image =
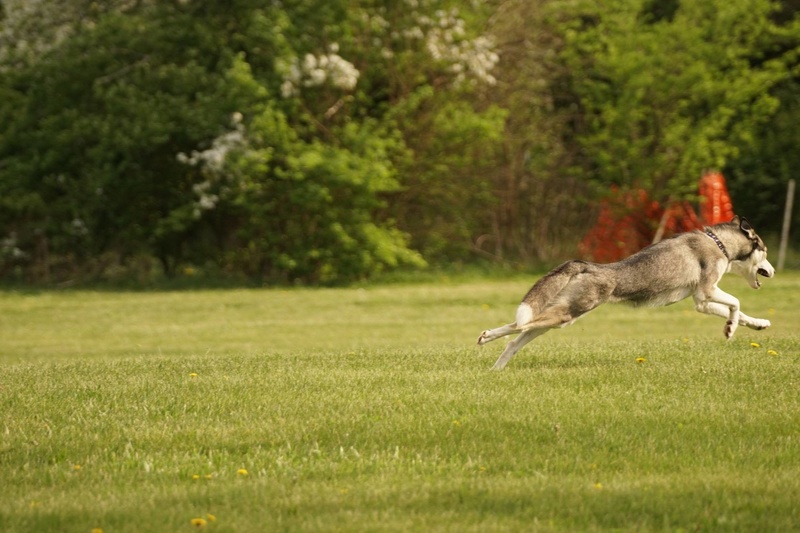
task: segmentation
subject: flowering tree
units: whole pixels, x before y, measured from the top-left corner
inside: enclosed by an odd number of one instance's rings
[[[469,31],[467,22],[443,0],[410,2],[400,10],[395,2],[330,2],[298,0],[277,6],[253,0],[239,0],[225,6],[189,1],[107,3],[102,9],[84,0],[59,0],[55,3],[5,3],[0,34],[0,60],[8,77],[0,86],[3,95],[0,180],[2,239],[0,267],[21,268],[31,277],[68,277],[78,269],[99,271],[137,257],[156,256],[168,273],[183,264],[204,265],[260,280],[336,283],[404,264],[423,265],[422,257],[409,246],[423,247],[426,237],[410,242],[412,197],[403,195],[425,179],[432,197],[442,198],[447,186],[437,182],[445,171],[426,166],[428,145],[444,156],[455,175],[484,157],[486,139],[468,133],[502,129],[498,113],[483,113],[470,103],[477,84],[491,84],[494,62],[489,40]],[[426,143],[415,144],[419,116],[431,124]],[[452,214],[438,223],[441,234],[465,223]],[[464,139],[451,146],[441,136],[461,133]],[[56,27],[60,38],[48,43],[41,36]],[[453,119],[467,118],[463,128]]]

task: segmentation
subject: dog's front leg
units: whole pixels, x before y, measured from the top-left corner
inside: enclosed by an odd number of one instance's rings
[[[696,309],[700,312],[711,315],[727,318],[729,315],[729,309],[725,306],[721,304],[706,302],[701,302],[696,305]],[[740,311],[739,316],[739,324],[757,330],[762,330],[770,327],[771,323],[770,320],[751,317]]]
[[[696,309],[701,312],[707,313],[709,312],[713,314],[715,310],[719,310],[712,305],[715,304],[720,304],[728,309],[727,318],[728,318],[724,330],[724,334],[727,339],[731,339],[738,326],[740,319],[740,303],[738,299],[731,295],[714,286],[711,294],[695,297]],[[723,317],[725,315],[723,309]]]

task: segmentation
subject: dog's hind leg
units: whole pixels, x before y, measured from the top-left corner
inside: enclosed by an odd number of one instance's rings
[[[520,335],[508,343],[506,347],[494,365],[492,370],[502,370],[518,351],[529,342],[553,328],[558,328],[570,325],[582,315],[600,305],[601,301],[596,300],[584,302],[584,306],[573,305],[571,310],[569,305],[559,305],[548,308],[522,327]]]
[[[523,301],[518,307],[516,313],[515,322],[493,329],[483,331],[479,337],[477,343],[480,346],[504,336],[520,332],[522,327],[532,320],[533,316],[533,310],[530,304]]]
[[[542,335],[548,331],[548,329],[530,329],[525,331],[507,344],[506,347],[492,368],[492,370],[502,370],[519,350],[529,342],[537,337]]]
[[[702,313],[725,318],[729,317],[729,310],[725,305],[705,301],[696,303],[696,310]],[[740,324],[755,330],[762,330],[771,326],[771,322],[768,320],[751,317],[740,311],[739,316],[739,322]]]
[[[523,332],[527,331],[543,329],[559,328],[567,326],[572,323],[584,313],[577,314],[577,316],[570,313],[566,306],[550,307],[522,328]]]
[[[483,345],[489,342],[514,333],[518,333],[520,330],[514,322],[506,325],[493,329],[483,331],[479,337],[477,343],[479,345]]]
[[[522,332],[518,336],[507,344],[504,350],[492,368],[494,370],[502,370],[518,351],[530,341],[543,334],[553,327],[562,327],[567,325],[577,318],[570,315],[565,305],[546,309],[541,315],[534,318],[530,321],[520,328],[516,326],[516,322],[488,332],[495,332],[500,331],[507,335],[516,332]],[[487,332],[484,332],[479,340],[479,345]],[[491,340],[498,337],[492,337],[488,340]]]

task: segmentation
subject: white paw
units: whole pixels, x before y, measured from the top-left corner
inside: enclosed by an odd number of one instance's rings
[[[771,321],[764,319],[758,319],[754,318],[746,325],[750,328],[756,330],[761,330],[769,328],[771,325]]]
[[[486,330],[482,332],[477,341],[478,346],[483,345],[489,342],[488,335],[488,330]]]

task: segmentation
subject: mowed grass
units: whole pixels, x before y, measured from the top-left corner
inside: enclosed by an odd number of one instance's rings
[[[655,310],[606,305],[567,329],[551,332],[525,347],[502,373],[488,371],[505,344],[503,339],[479,349],[474,343],[481,330],[508,322],[533,279],[317,290],[238,290],[152,293],[60,292],[0,293],[0,532],[203,531],[787,531],[800,529],[800,275],[782,273],[755,292],[736,278],[724,282],[750,315],[771,319],[773,328],[759,332],[740,327],[732,341],[722,339],[723,320],[696,314],[690,301]]]

